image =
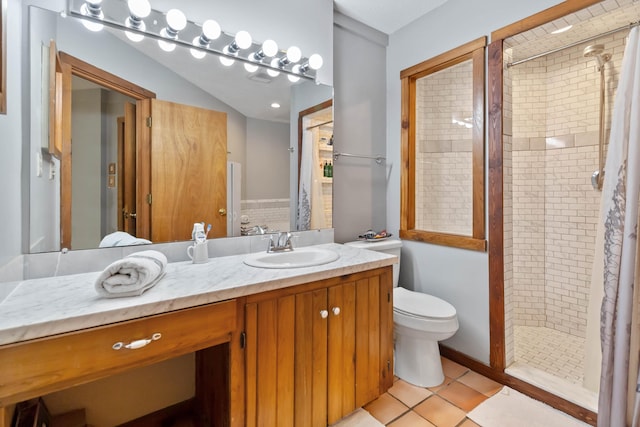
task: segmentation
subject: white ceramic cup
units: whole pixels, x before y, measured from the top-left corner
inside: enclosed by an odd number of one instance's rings
[[[187,248],[187,254],[194,264],[207,263],[209,259],[208,256],[208,251],[207,242],[195,243]]]

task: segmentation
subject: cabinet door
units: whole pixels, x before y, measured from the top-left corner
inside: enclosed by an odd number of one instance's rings
[[[393,330],[393,313],[391,293],[392,288],[391,275],[388,271],[380,275],[356,281],[356,302],[355,311],[356,315],[355,336],[355,407],[360,407],[377,398],[393,384],[392,348]]]
[[[276,299],[247,304],[245,308],[246,330],[246,426],[294,426],[294,350],[295,298],[294,294]]]
[[[301,427],[310,426],[325,427],[327,423],[327,326],[329,314],[327,307],[327,288],[296,294],[295,311],[295,406],[295,427]]]
[[[351,412],[356,409],[355,398],[355,366],[356,322],[356,286],[355,281],[341,285],[330,287],[328,293],[329,320],[328,327],[328,424],[333,424]]]

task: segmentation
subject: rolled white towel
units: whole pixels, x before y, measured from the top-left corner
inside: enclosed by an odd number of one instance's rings
[[[160,252],[153,250],[148,250],[135,253],[112,263],[100,274],[95,283],[95,288],[99,295],[108,298],[136,296],[140,295],[148,289],[155,285],[163,275],[167,262],[165,255]]]

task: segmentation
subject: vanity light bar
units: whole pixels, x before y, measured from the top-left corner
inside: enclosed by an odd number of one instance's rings
[[[300,78],[312,81],[316,81],[316,70],[323,64],[320,56],[315,54],[308,58],[300,56],[299,60],[294,62],[289,59],[286,51],[278,50],[273,58],[254,54],[263,50],[263,43],[252,40],[249,46],[243,49],[229,49],[230,46],[237,47],[236,35],[220,31],[219,37],[214,40],[206,40],[210,43],[194,43],[203,33],[203,26],[187,19],[185,27],[168,38],[162,34],[167,29],[167,19],[165,13],[152,9],[148,15],[136,26],[127,24],[132,16],[126,1],[118,0],[68,0],[66,14],[90,24],[106,26],[125,31],[131,40],[147,37],[158,41],[165,45],[171,44],[178,45],[191,49],[195,57],[202,57],[194,53],[213,54],[221,58],[221,62],[229,64],[235,61],[246,64],[248,69],[253,70],[256,65],[267,70],[271,76],[275,76],[281,73],[289,75],[291,82]],[[87,3],[92,5],[98,1],[100,13],[86,14]]]

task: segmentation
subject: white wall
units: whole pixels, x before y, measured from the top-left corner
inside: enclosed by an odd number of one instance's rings
[[[243,199],[287,199],[289,195],[289,123],[281,123],[249,118],[247,124],[246,159],[245,168],[247,177]]]
[[[400,71],[484,35],[489,36],[492,31],[536,13],[559,2],[555,0],[544,0],[533,2],[522,0],[488,0],[480,2],[465,0],[450,0],[445,4],[420,18],[390,36],[387,52],[387,160],[394,165],[400,165]],[[456,307],[459,316],[460,328],[457,334],[445,344],[485,363],[489,363],[488,254],[415,242],[406,241],[403,248],[400,280],[405,286],[441,297]],[[398,233],[400,222],[400,168],[392,168],[387,186],[387,229],[394,234]]]
[[[101,89],[86,89],[72,92],[72,131],[73,149],[72,172],[72,247],[76,249],[96,248],[102,237],[100,233],[102,216],[101,207],[102,172],[101,167],[101,152],[104,134],[102,123],[102,98],[103,94]]]
[[[387,36],[337,13],[334,28],[334,111],[334,151],[367,156],[385,154],[386,122],[385,65]],[[334,162],[333,221],[336,242],[352,241],[369,228],[380,230],[386,228],[385,196],[386,185],[386,174],[399,166],[398,162],[388,162],[378,165],[374,160],[366,159],[341,157]]]

